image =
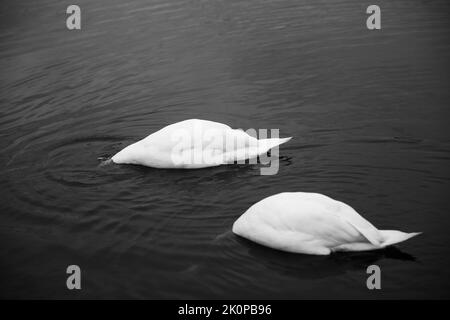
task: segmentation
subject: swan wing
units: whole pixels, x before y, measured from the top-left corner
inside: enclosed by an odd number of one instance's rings
[[[261,202],[265,202],[268,200],[273,203],[276,203],[276,207],[280,208],[284,208],[283,213],[289,213],[293,207],[301,207],[304,214],[298,215],[294,209],[289,217],[292,223],[296,219],[302,218],[302,223],[297,223],[299,230],[306,227],[308,231],[304,230],[306,232],[314,231],[315,221],[323,219],[323,214],[328,216],[331,215],[336,218],[329,220],[325,226],[322,224],[318,225],[319,228],[315,234],[319,234],[330,227],[334,234],[338,230],[349,232],[344,226],[349,225],[353,228],[372,244],[375,246],[380,246],[384,238],[379,230],[355,211],[352,207],[342,202],[333,199],[325,195],[316,193],[294,192],[296,193],[282,193],[265,199]],[[340,221],[345,224],[339,224],[338,221]]]
[[[348,205],[344,203],[339,201],[333,200],[336,204],[338,210],[332,210],[336,215],[351,225],[357,230],[372,244],[376,246],[380,246],[383,241],[383,237],[379,230],[373,225],[356,212],[353,208]]]

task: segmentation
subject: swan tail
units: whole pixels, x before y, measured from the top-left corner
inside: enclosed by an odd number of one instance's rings
[[[292,137],[289,137],[285,138],[274,138],[262,139],[258,141],[258,148],[259,154],[265,153],[271,149],[280,145],[287,142],[292,139]]]
[[[395,230],[380,230],[382,236],[384,240],[381,245],[383,247],[389,246],[395,244],[405,241],[422,233],[421,232],[407,233]]]

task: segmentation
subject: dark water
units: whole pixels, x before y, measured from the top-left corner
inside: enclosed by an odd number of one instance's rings
[[[222,1],[76,1],[82,10],[82,31],[68,31],[65,25],[67,1],[1,1],[0,15],[0,138],[0,207],[1,297],[18,298],[435,298],[450,298],[450,199],[448,192],[450,184],[449,75],[449,1],[376,1],[382,12],[382,31],[368,31],[365,25],[365,9],[373,2],[352,0]],[[320,257],[288,254],[264,248],[234,236],[230,231],[233,221],[257,200],[282,191],[318,191],[348,203],[379,228],[425,232],[421,236],[385,251]],[[99,166],[97,158],[110,156],[123,147],[168,124],[189,118],[200,118],[222,122],[236,128],[280,128],[280,135],[295,138],[280,148],[281,160],[278,175],[261,177],[259,166],[226,166],[192,171],[162,170],[132,166]],[[377,263],[382,269],[382,290],[376,292],[366,289],[366,267]],[[66,290],[66,268],[75,263],[82,269],[82,290],[77,292]]]

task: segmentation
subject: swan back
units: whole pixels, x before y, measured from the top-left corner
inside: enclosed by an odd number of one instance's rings
[[[231,128],[224,124],[207,120],[191,119],[169,125],[153,133],[141,140],[127,147],[111,158],[116,163],[125,163],[138,164],[160,168],[199,168],[231,163],[248,159],[252,159],[274,147],[291,139],[265,139],[259,140],[240,130]]]

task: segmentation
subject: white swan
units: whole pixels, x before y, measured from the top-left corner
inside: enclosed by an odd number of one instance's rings
[[[267,197],[250,207],[233,225],[232,231],[238,235],[265,246],[289,252],[320,255],[327,255],[335,251],[360,251],[380,249],[390,245],[404,241],[421,233],[407,233],[391,230],[379,230],[361,216],[352,208],[346,204],[321,194],[298,192],[286,192]]]
[[[248,159],[254,159],[258,156],[267,152],[271,149],[291,139],[287,138],[281,139],[277,138],[263,139],[258,140],[241,130],[231,128],[227,125],[211,121],[195,119],[191,119],[172,124],[165,127],[141,140],[126,147],[111,158],[114,163],[121,164],[136,164],[158,168],[201,168],[231,163]]]

